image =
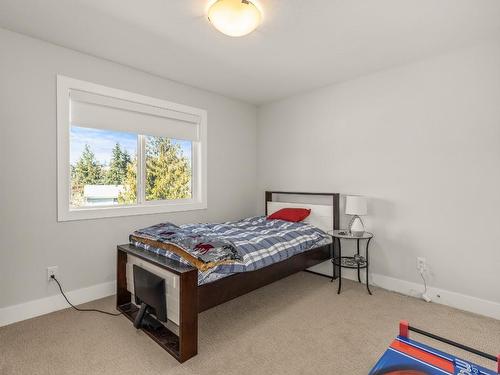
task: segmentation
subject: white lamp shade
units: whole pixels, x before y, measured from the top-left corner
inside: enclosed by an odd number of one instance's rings
[[[348,215],[366,215],[367,213],[367,200],[365,197],[359,196],[346,196],[345,209],[345,213]]]

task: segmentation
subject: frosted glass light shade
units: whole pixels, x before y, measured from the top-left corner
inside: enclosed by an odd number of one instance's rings
[[[366,215],[367,213],[367,200],[365,197],[359,196],[346,196],[345,213],[348,215]]]
[[[258,27],[261,21],[261,14],[259,9],[251,1],[245,0],[219,0],[210,6],[208,13],[208,19],[217,30],[229,36],[236,37],[247,35]]]

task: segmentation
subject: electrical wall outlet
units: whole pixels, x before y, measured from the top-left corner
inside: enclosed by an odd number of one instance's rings
[[[417,270],[423,273],[424,272],[428,269],[427,268],[426,258],[422,257],[417,257]]]
[[[50,281],[52,280],[52,275],[57,278],[58,278],[58,266],[50,266],[52,267],[47,267],[47,280]]]

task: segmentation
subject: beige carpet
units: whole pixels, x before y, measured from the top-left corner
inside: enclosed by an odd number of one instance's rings
[[[200,314],[199,355],[183,364],[177,362],[140,331],[133,329],[130,321],[123,317],[115,318],[93,313],[80,313],[69,309],[0,328],[0,374],[132,374],[136,375],[161,374],[366,374],[397,333],[397,324],[400,319],[407,319],[414,325],[494,354],[500,353],[500,321],[483,317],[374,288],[374,296],[367,295],[365,288],[355,282],[345,281],[342,295],[336,295],[336,282],[332,284],[327,279],[306,273],[300,273]],[[115,298],[106,298],[83,306],[112,310]],[[493,362],[474,360],[493,367]]]

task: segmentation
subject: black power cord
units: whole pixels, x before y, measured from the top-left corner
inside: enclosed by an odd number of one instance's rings
[[[97,309],[85,309],[79,308],[74,305],[69,301],[64,292],[60,283],[54,275],[51,275],[51,279],[53,279],[57,284],[62,295],[68,304],[74,309],[80,312],[96,312],[112,316],[118,316],[122,315],[122,312],[117,313],[113,313],[104,311]]]

